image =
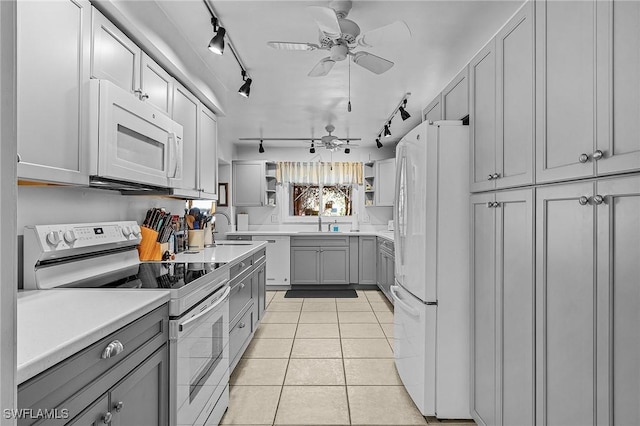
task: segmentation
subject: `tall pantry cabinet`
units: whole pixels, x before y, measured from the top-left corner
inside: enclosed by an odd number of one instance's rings
[[[470,115],[473,171],[471,185],[472,260],[472,313],[473,323],[471,413],[479,425],[640,425],[640,335],[637,331],[640,318],[640,86],[640,2],[610,0],[540,1],[526,3],[470,63]],[[491,86],[491,55],[495,55],[495,92],[486,89]],[[490,103],[495,94],[495,110]]]

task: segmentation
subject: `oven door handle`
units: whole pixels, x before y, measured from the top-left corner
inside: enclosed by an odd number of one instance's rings
[[[195,316],[192,317],[183,323],[179,324],[179,330],[180,332],[184,331],[189,328],[192,324],[196,323],[200,318],[206,315],[210,312],[216,308],[221,304],[225,302],[231,290],[228,286],[223,295],[212,305]]]

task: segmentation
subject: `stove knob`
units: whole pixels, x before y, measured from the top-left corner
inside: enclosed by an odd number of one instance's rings
[[[122,233],[124,237],[128,238],[131,233],[131,228],[129,226],[125,226],[121,228]]]
[[[141,230],[139,226],[139,225],[136,224],[131,227],[132,228],[132,232],[138,239],[141,235]]]
[[[46,240],[50,245],[55,247],[56,246],[60,243],[60,236],[58,232],[59,231],[52,231],[46,234]]]
[[[64,232],[63,236],[65,243],[66,241],[69,245],[70,244],[74,243],[77,239],[77,237],[74,231],[73,230],[69,230],[65,232]]]

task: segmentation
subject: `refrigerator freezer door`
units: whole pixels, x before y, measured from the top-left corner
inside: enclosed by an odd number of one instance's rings
[[[435,294],[435,288],[428,292],[425,282],[426,223],[425,215],[427,200],[426,195],[427,149],[426,130],[428,125],[426,122],[419,125],[405,136],[399,144],[396,150],[396,190],[394,208],[395,232],[395,275],[397,282],[421,301],[435,301],[435,298],[428,300],[427,293]]]
[[[391,291],[394,302],[394,354],[396,367],[403,383],[409,394],[420,411],[425,416],[436,416],[436,320],[437,306],[424,304],[413,296],[399,285],[391,286]]]

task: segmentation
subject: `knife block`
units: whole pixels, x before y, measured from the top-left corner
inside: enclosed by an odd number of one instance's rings
[[[141,228],[141,235],[142,237],[141,242],[138,247],[139,257],[140,261],[158,261],[162,260],[162,255],[168,248],[168,243],[162,244],[157,242],[158,236],[158,232],[143,226]],[[163,251],[163,245],[166,246]]]

